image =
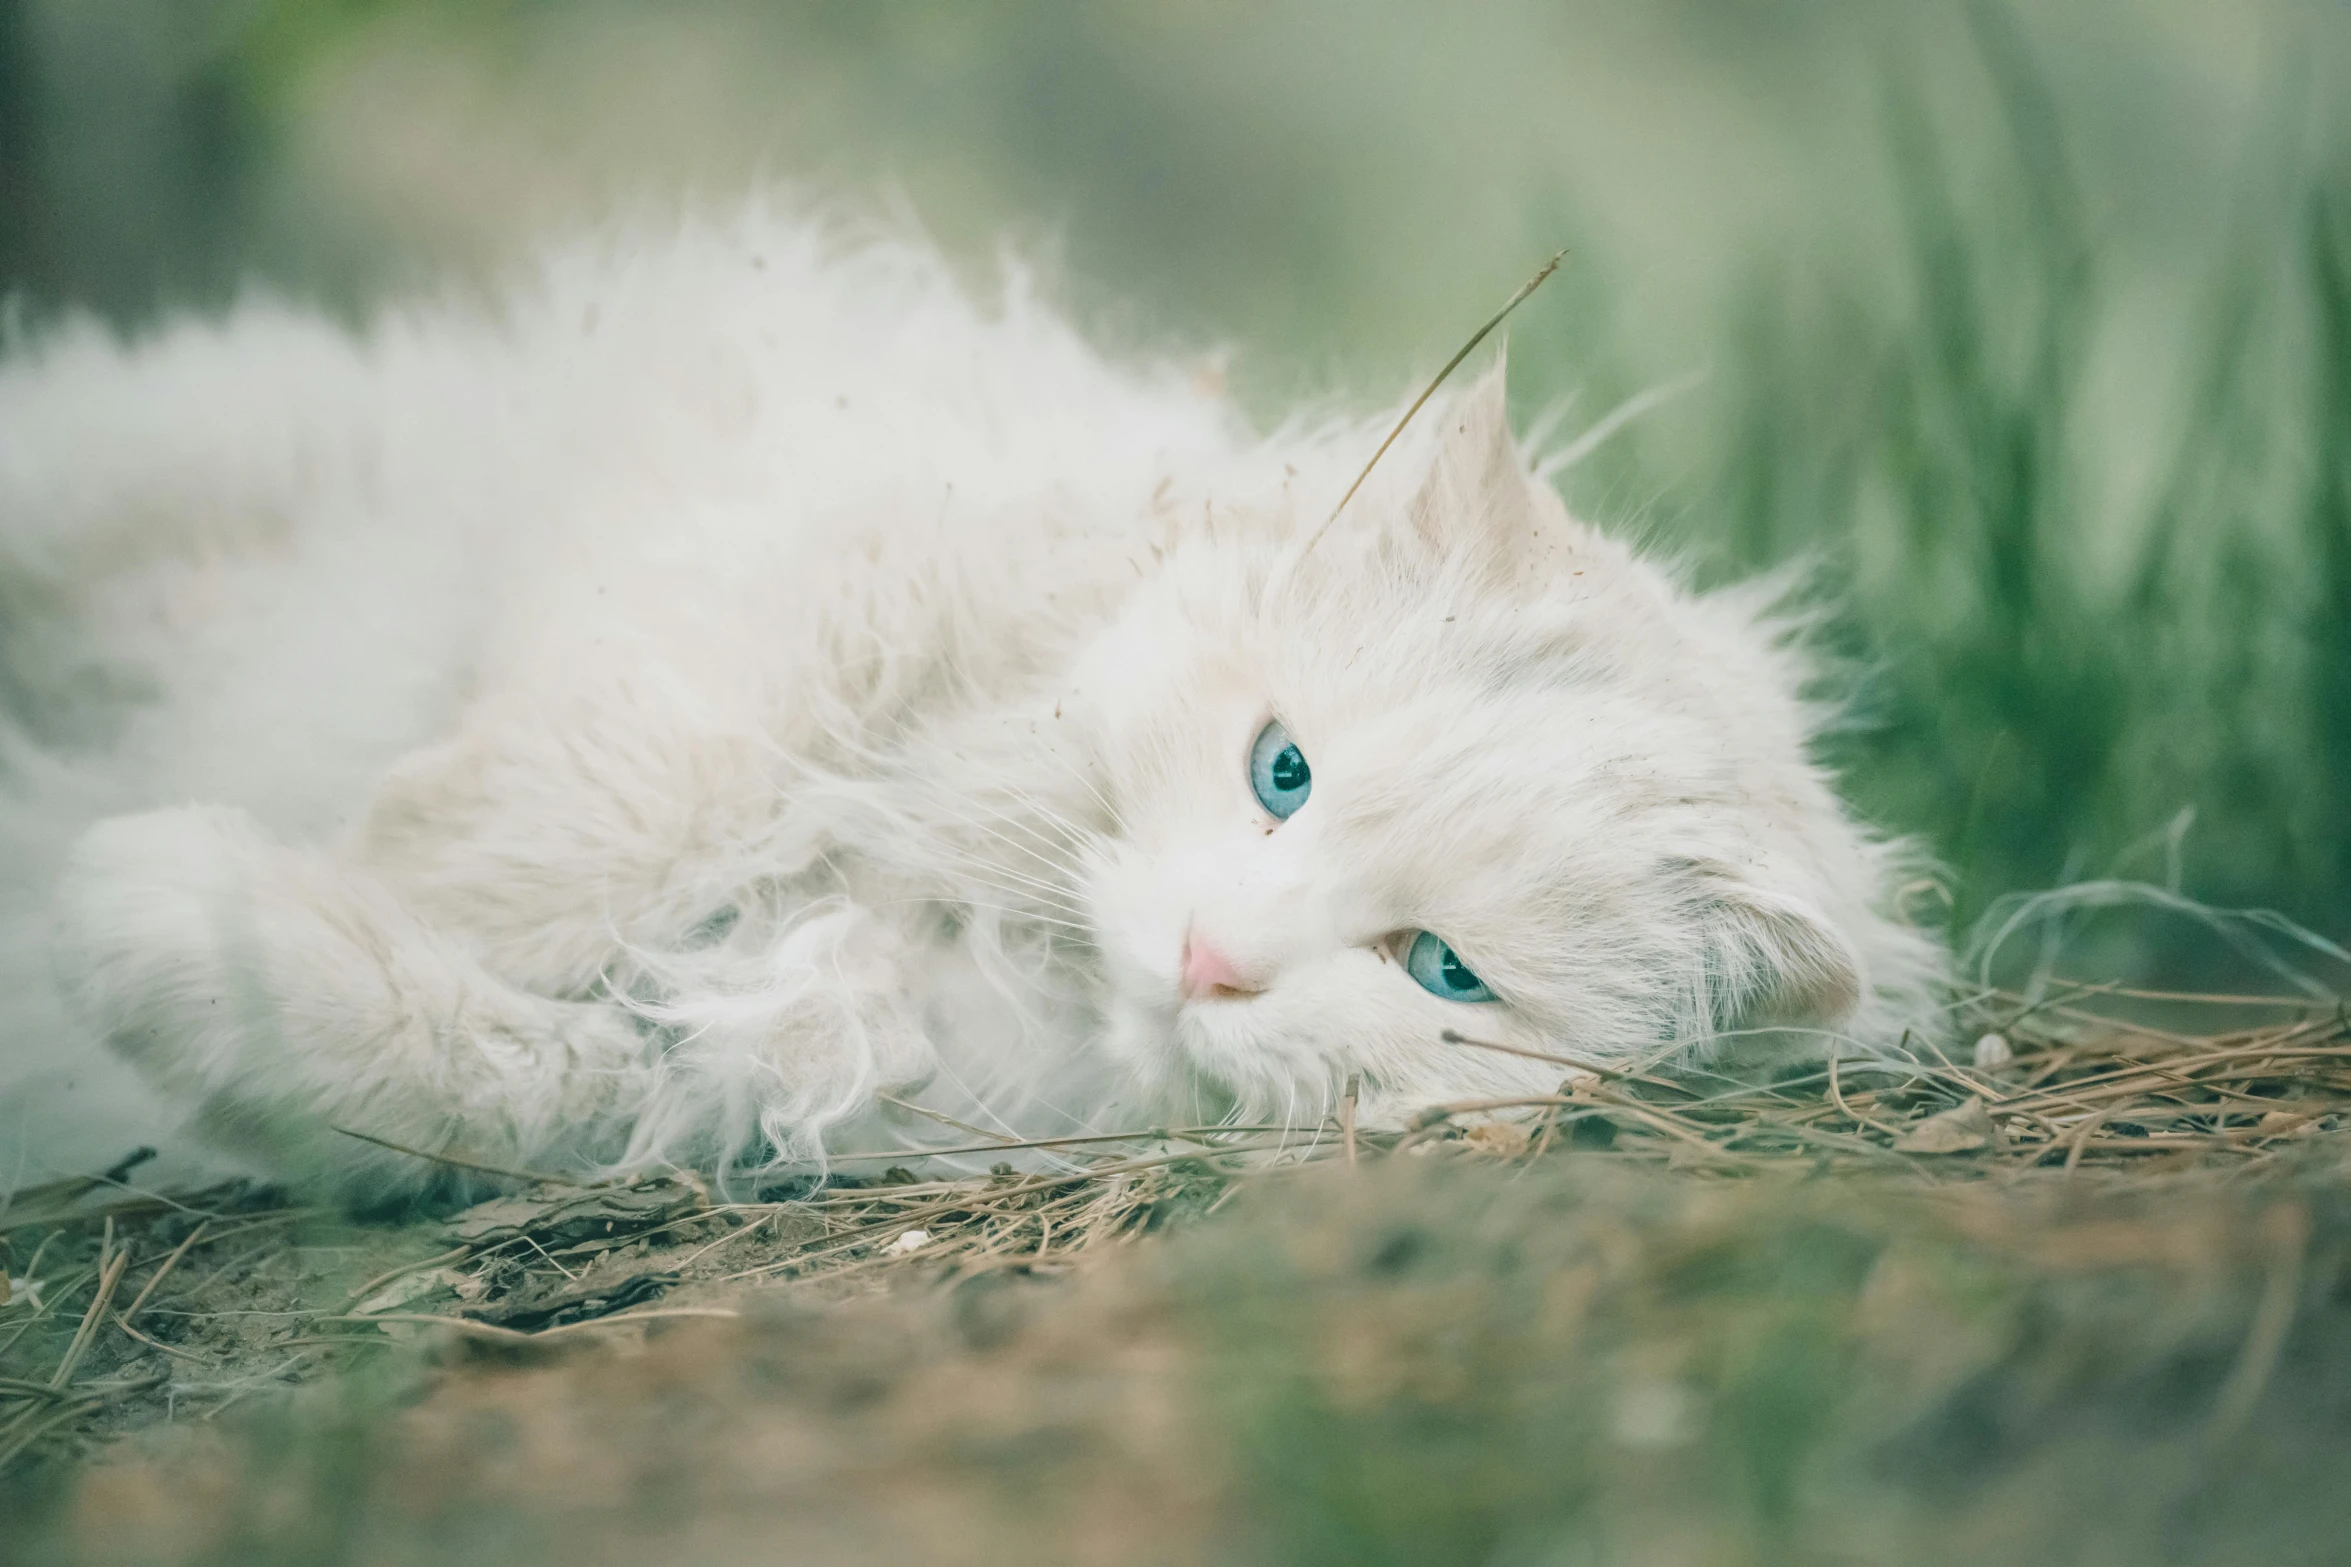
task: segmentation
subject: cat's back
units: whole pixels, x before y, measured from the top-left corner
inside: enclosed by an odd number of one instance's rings
[[[770,202],[725,217],[623,226],[549,249],[498,286],[385,307],[359,328],[259,300],[128,339],[81,322],[14,348],[0,364],[0,665],[13,722],[47,745],[135,742],[177,790],[243,800],[222,772],[253,773],[248,721],[261,687],[277,733],[303,737],[277,775],[296,779],[336,755],[363,772],[447,722],[455,705],[503,669],[572,663],[587,644],[769,626],[782,642],[922,644],[948,615],[963,624],[1045,599],[1074,604],[1136,545],[1137,523],[1172,474],[1213,483],[1246,443],[1228,409],[1175,367],[1110,361],[1036,297],[1019,272],[965,279],[918,239],[846,232]]]
[[[263,298],[126,336],[79,318],[0,350],[0,568],[57,581],[108,573],[161,554],[228,550],[383,521],[465,523],[477,536],[541,522],[583,533],[624,500],[687,509],[716,501],[753,500],[786,517],[877,492],[953,488],[972,506],[1000,504],[1055,485],[1081,492],[1155,464],[1228,454],[1238,433],[1225,405],[1165,364],[1107,359],[1040,299],[1017,267],[962,277],[925,241],[816,222],[780,204],[752,203],[727,217],[630,224],[551,247],[494,285],[392,302],[358,326]]]

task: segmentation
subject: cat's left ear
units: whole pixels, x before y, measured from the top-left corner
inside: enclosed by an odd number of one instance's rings
[[[1408,512],[1411,529],[1421,543],[1441,557],[1468,565],[1475,576],[1498,587],[1537,585],[1561,560],[1578,549],[1578,531],[1555,493],[1531,473],[1511,432],[1507,413],[1506,354],[1452,405],[1430,469]]]

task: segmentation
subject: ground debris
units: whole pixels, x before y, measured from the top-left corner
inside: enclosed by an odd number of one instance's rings
[[[478,1325],[406,1395],[371,1407],[320,1389],[212,1441],[132,1444],[83,1472],[32,1530],[70,1530],[78,1561],[481,1561],[562,1567],[689,1559],[722,1567],[773,1561],[784,1518],[793,1562],[1097,1563],[1639,1561],[1730,1567],[1774,1561],[2328,1561],[2340,1554],[2351,1356],[2351,1182],[2342,1168],[2276,1167],[2255,1183],[2025,1169],[2014,1181],[1926,1186],[1904,1165],[1821,1182],[1792,1169],[1753,1179],[1694,1178],[1652,1162],[1570,1156],[1511,1169],[1491,1156],[1334,1162],[1243,1184],[1226,1217],[1055,1275],[1008,1256],[951,1275],[909,1260],[892,1290],[773,1292],[723,1321],[678,1322],[613,1354]]]
[[[664,1176],[631,1183],[584,1187],[542,1184],[520,1193],[491,1198],[459,1213],[446,1226],[446,1235],[455,1244],[477,1250],[528,1240],[550,1250],[608,1241],[616,1244],[649,1229],[688,1217],[708,1205],[702,1189]]]
[[[607,1283],[583,1286],[524,1301],[512,1301],[498,1305],[465,1307],[461,1313],[467,1319],[526,1333],[600,1319],[659,1299],[668,1289],[682,1281],[675,1272],[646,1271]]]
[[[2341,1008],[2298,999],[2172,998],[2220,1014],[2205,1033],[2099,1014],[2079,994],[1980,997],[1952,1031],[1960,1039],[1999,1036],[2009,1055],[1994,1066],[1953,1062],[1931,1047],[1750,1078],[1698,1061],[1640,1071],[1583,1072],[1549,1095],[1435,1107],[1398,1132],[1335,1124],[1306,1135],[1276,1126],[1158,1128],[1071,1138],[972,1175],[912,1148],[866,1152],[881,1176],[752,1182],[765,1201],[723,1201],[690,1174],[585,1185],[540,1180],[443,1217],[364,1224],[247,1186],[169,1194],[130,1189],[116,1177],[51,1183],[0,1209],[11,1294],[0,1306],[0,1457],[16,1465],[77,1453],[168,1417],[202,1413],[450,1335],[514,1353],[671,1331],[687,1319],[734,1315],[752,1290],[847,1302],[896,1282],[1065,1278],[1129,1242],[1317,1164],[1502,1170],[1504,1180],[1573,1165],[1641,1170],[1700,1189],[1822,1176],[2009,1195],[2045,1181],[2120,1191],[2246,1185],[2343,1162],[2335,1132],[2351,1114],[2351,1020]]]
[[[1958,1107],[1935,1114],[1903,1133],[1892,1146],[1899,1152],[1931,1155],[1954,1154],[1983,1148],[1994,1137],[1996,1131],[1984,1100],[1972,1096]]]

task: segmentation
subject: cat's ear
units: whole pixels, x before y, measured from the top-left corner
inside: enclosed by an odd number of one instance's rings
[[[1508,426],[1505,358],[1500,358],[1451,408],[1427,476],[1408,510],[1410,527],[1421,544],[1441,557],[1469,565],[1474,575],[1498,586],[1531,583],[1574,544],[1575,529],[1558,497],[1531,473]]]
[[[1750,883],[1718,884],[1708,921],[1709,969],[1714,991],[1709,1000],[1717,1027],[1728,1030],[1786,1025],[1833,1026],[1851,1014],[1863,996],[1862,961],[1853,945],[1820,910],[1801,898],[1765,891]]]

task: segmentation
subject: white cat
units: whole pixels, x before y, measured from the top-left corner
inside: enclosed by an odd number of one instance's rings
[[[1698,597],[1569,516],[1511,439],[1499,371],[1430,409],[1310,548],[1380,428],[1309,420],[1261,436],[1177,367],[1109,361],[1014,282],[983,307],[919,244],[855,242],[766,206],[732,220],[560,250],[492,311],[449,302],[384,316],[366,333],[258,304],[124,348],[86,323],[18,348],[0,379],[0,822],[5,1051],[27,1106],[111,1046],[211,1143],[286,1179],[364,1199],[413,1189],[434,1167],[335,1129],[506,1165],[768,1164],[944,1132],[903,1103],[1020,1136],[1221,1119],[1314,1128],[1358,1078],[1363,1126],[1394,1126],[1431,1103],[1549,1092],[1561,1069],[1445,1035],[1611,1063],[1706,1041],[1893,1039],[1934,1019],[1937,947],[1888,913],[1897,852],[1852,822],[1811,760],[1805,665],[1754,590]]]

